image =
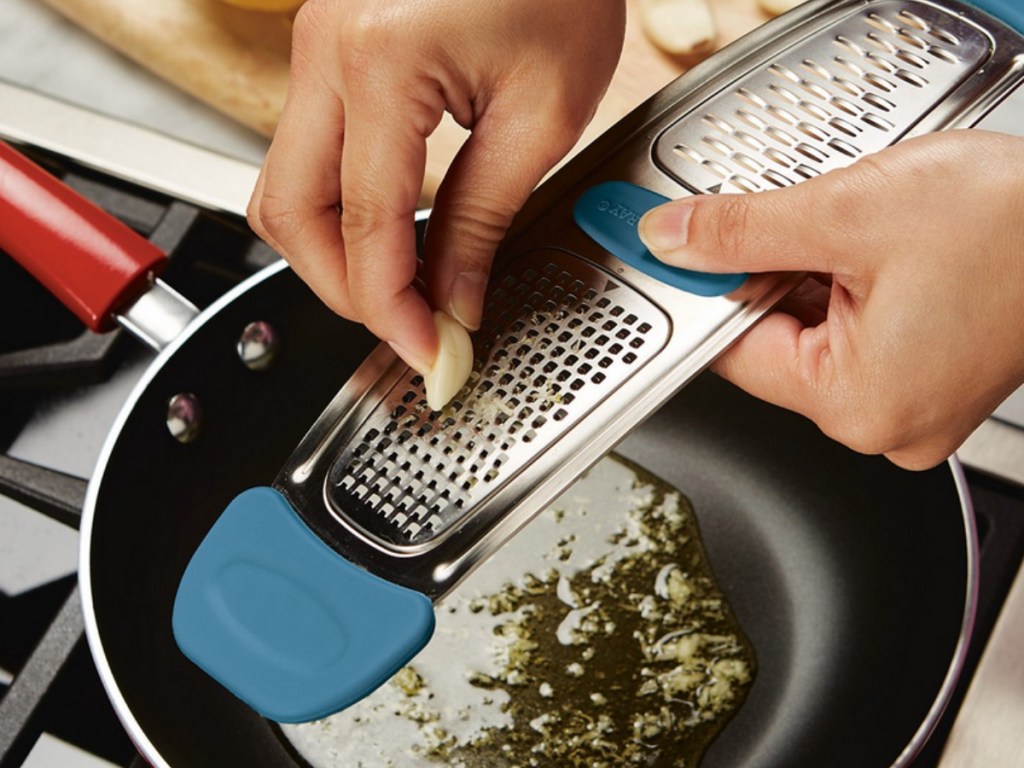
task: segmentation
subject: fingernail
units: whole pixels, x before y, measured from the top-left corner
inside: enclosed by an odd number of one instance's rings
[[[468,330],[477,330],[480,324],[483,300],[488,277],[485,273],[477,271],[466,271],[458,274],[452,284],[449,296],[448,313]]]
[[[426,361],[422,358],[414,354],[406,348],[395,342],[389,340],[388,344],[397,355],[408,365],[419,373],[426,373],[432,366],[432,361]]]
[[[638,236],[653,254],[672,252],[686,245],[688,238],[688,228],[694,206],[688,201],[674,201],[649,210],[638,222]]]

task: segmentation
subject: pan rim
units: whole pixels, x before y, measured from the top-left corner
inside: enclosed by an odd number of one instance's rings
[[[221,296],[201,313],[187,329],[153,359],[127,398],[104,441],[94,472],[88,486],[83,511],[79,544],[79,579],[86,637],[90,651],[103,687],[131,741],[153,768],[176,768],[166,760],[146,734],[123,695],[107,658],[94,609],[91,568],[92,533],[97,501],[110,458],[126,423],[134,411],[136,403],[167,362],[197,331],[219,314],[221,310],[255,287],[290,267],[282,260],[260,270]],[[957,642],[942,682],[928,711],[890,768],[906,768],[924,747],[949,703],[964,667],[977,609],[979,572],[977,529],[963,466],[955,455],[946,460],[957,493],[964,529],[966,553],[966,586],[963,611]],[[417,222],[425,220],[429,212],[425,211],[417,215]]]
[[[137,402],[168,361],[200,329],[218,315],[220,311],[251,289],[288,268],[288,263],[282,259],[255,273],[221,296],[198,315],[179,336],[157,354],[133,388],[117,416],[103,444],[97,463],[87,487],[80,529],[78,575],[87,643],[102,684],[113,705],[115,712],[136,748],[154,768],[173,768],[159,752],[137,720],[122,693],[107,659],[94,609],[91,570],[91,550],[93,524],[100,487],[104,481],[108,463],[127,421],[134,411]]]
[[[954,453],[946,462],[950,469],[960,503],[965,533],[967,579],[964,602],[964,608],[959,635],[950,664],[935,699],[918,729],[893,764],[892,768],[904,768],[912,763],[923,749],[946,709],[962,674],[976,618],[980,572],[978,535],[973,503],[968,492],[966,475],[962,464]]]

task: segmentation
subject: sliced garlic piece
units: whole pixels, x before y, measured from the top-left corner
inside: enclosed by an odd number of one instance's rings
[[[693,60],[701,58],[711,53],[714,47],[717,29],[707,0],[643,0],[641,7],[643,28],[650,39],[660,48],[667,53]]]
[[[439,341],[437,357],[430,369],[424,373],[424,383],[428,405],[433,411],[440,411],[452,399],[468,380],[473,367],[473,347],[468,331],[457,321],[442,311],[434,311],[433,318]]]
[[[772,17],[780,15],[805,2],[805,0],[758,0],[758,5],[763,12]]]

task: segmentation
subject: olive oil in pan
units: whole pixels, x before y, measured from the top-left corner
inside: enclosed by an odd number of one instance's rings
[[[607,457],[437,606],[437,632],[427,648],[380,690],[348,710],[321,721],[282,728],[294,747],[316,768],[434,764],[468,768],[546,766],[666,766],[694,768],[706,748],[745,699],[755,672],[754,652],[716,584],[704,552],[691,505],[682,493],[624,459]]]

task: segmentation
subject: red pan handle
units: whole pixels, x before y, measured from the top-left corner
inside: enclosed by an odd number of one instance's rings
[[[0,249],[8,253],[42,283],[93,331],[106,331],[115,326],[114,314],[146,291],[153,276],[162,270],[167,260],[165,254],[147,240],[4,143],[0,141]]]

